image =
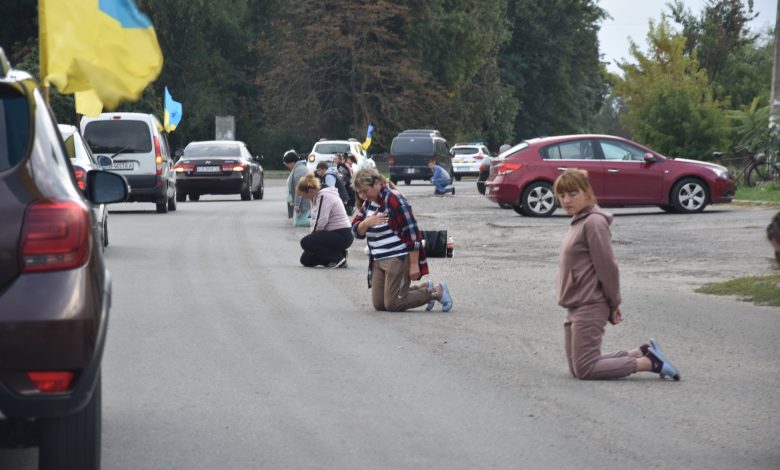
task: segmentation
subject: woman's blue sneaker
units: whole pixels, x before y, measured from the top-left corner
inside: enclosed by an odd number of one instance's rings
[[[453,305],[453,301],[447,286],[444,282],[440,282],[442,290],[442,297],[440,302],[442,303],[442,312],[448,312],[452,309]]]
[[[436,300],[435,298],[431,298],[433,299],[429,300],[426,306],[426,311],[430,311],[434,308]],[[433,290],[434,288],[434,284],[432,280],[428,280],[428,286],[429,290]]]
[[[661,378],[668,376],[672,377],[675,381],[679,381],[680,377],[679,373],[675,367],[666,359],[659,346],[655,339],[650,339],[650,347],[648,351],[654,355],[662,364],[659,373]]]

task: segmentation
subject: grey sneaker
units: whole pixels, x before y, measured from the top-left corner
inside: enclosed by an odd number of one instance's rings
[[[329,268],[346,268],[347,266],[347,261],[346,257],[345,257],[340,260],[336,262],[331,262],[329,263],[324,267]]]

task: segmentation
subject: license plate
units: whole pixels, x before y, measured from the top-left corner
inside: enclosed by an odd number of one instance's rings
[[[113,162],[112,166],[109,168],[112,170],[132,170],[133,168],[133,162]]]
[[[458,166],[460,167],[456,167],[456,171],[462,172],[469,171],[469,167],[467,166]]]
[[[199,173],[210,173],[221,172],[221,167],[219,166],[201,166],[196,168]]]
[[[416,169],[414,168],[408,168],[407,170],[406,168],[406,173],[409,174],[416,173]]]

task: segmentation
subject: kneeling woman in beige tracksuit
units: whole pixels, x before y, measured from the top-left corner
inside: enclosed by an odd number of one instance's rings
[[[655,340],[629,351],[619,351],[601,355],[601,347],[606,323],[617,324],[622,321],[618,267],[612,250],[610,226],[613,217],[599,208],[592,188],[584,171],[569,169],[556,180],[553,190],[565,211],[572,216],[570,227],[562,242],[558,278],[558,303],[568,311],[564,325],[565,335],[565,350],[571,373],[577,378],[585,380],[619,378],[641,371],[650,371],[679,381],[679,373],[664,356]]]

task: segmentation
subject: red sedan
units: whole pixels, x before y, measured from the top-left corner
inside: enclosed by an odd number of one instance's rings
[[[667,211],[687,213],[701,212],[709,204],[732,202],[736,188],[732,177],[726,168],[720,165],[693,160],[668,158],[627,139],[605,135],[571,135],[531,139],[515,145],[502,160],[494,159],[486,186],[486,197],[499,204],[510,204],[520,215],[548,217],[558,207],[551,187],[559,174],[568,168],[586,169],[599,203],[603,207],[641,206],[656,205]]]

